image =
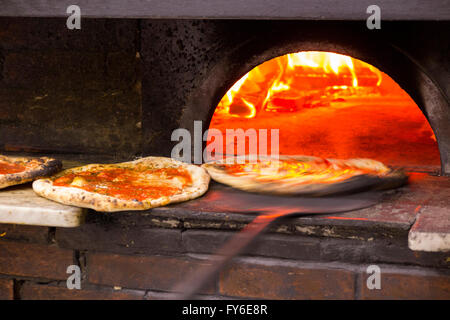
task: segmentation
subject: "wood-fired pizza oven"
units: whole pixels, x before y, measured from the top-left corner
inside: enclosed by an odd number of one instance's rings
[[[367,29],[367,5],[345,0],[340,8],[332,11],[328,5],[308,1],[302,6],[285,1],[265,6],[256,1],[203,6],[199,0],[191,8],[162,4],[152,11],[138,1],[130,1],[125,9],[113,0],[110,6],[99,6],[81,0],[81,30],[66,28],[67,13],[61,4],[19,7],[9,2],[0,9],[0,154],[48,155],[63,159],[66,167],[82,163],[124,161],[147,155],[170,156],[177,141],[171,136],[176,129],[185,128],[194,136],[196,123],[201,129],[200,139],[192,144],[192,158],[207,146],[202,136],[208,128],[279,128],[281,153],[304,153],[317,156],[342,158],[370,157],[410,172],[409,185],[383,192],[379,204],[369,208],[342,214],[283,219],[219,275],[200,294],[207,298],[250,298],[293,299],[450,298],[449,258],[450,242],[450,166],[449,9],[446,1],[429,1],[418,10],[404,2],[399,7],[381,2],[381,29]],[[171,298],[171,289],[199,266],[206,264],[217,249],[255,217],[244,208],[231,212],[220,209],[226,201],[227,190],[213,182],[204,198],[142,212],[122,212],[111,214],[85,211],[78,228],[0,223],[0,299],[70,298]],[[298,89],[303,100],[286,92],[269,106],[263,101],[279,69],[268,70],[271,83],[247,90],[256,102],[238,103],[220,112],[221,101],[235,84],[251,70],[272,59],[310,52],[342,57],[341,75],[326,67],[302,64],[296,75],[309,85]],[[368,265],[378,265],[384,273],[383,290],[369,290],[365,285]],[[70,291],[64,286],[68,264],[81,266],[83,289]],[[361,67],[358,74],[342,61],[353,61]]]

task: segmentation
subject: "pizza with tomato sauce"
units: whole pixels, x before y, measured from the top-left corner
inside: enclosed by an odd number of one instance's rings
[[[184,163],[173,159],[162,157],[146,157],[135,161],[113,164],[92,164],[66,170],[50,178],[38,180],[33,183],[33,190],[41,196],[64,204],[94,209],[98,211],[109,212],[129,210],[144,210],[177,202],[185,201],[199,197],[207,191],[210,179],[206,171],[201,167]]]
[[[394,170],[377,161],[369,159],[349,159],[345,160],[327,159],[309,156],[295,156],[263,157],[253,161],[247,156],[238,156],[236,157],[229,157],[203,164],[203,168],[207,170],[213,180],[245,191],[283,195],[306,195],[317,196],[352,191],[366,187],[378,186],[382,185],[386,188],[403,184],[408,178],[401,170]]]
[[[0,155],[0,189],[15,185],[26,183],[34,180],[54,174],[63,168],[61,161],[45,157],[38,158],[16,157]]]

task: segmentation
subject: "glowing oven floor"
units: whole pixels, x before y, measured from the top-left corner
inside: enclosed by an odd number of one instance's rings
[[[300,154],[334,158],[372,158],[393,165],[413,167],[419,166],[428,167],[439,167],[440,163],[439,152],[433,134],[421,111],[407,100],[390,98],[376,98],[348,99],[344,102],[333,102],[330,107],[321,107],[293,112],[261,112],[255,118],[249,119],[228,116],[224,117],[213,117],[210,127],[222,130],[238,128],[273,129],[280,129],[280,154]]]

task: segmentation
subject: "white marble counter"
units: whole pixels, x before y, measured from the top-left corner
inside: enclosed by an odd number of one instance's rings
[[[86,209],[64,205],[41,197],[34,193],[31,187],[31,183],[23,186],[18,186],[0,190],[0,223],[34,225],[60,227],[75,227],[83,224],[86,213]]]

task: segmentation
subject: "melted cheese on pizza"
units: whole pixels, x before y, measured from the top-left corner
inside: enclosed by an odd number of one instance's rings
[[[371,170],[367,168],[363,168],[347,164],[345,161],[330,161],[326,159],[316,159],[312,161],[301,161],[293,159],[274,160],[273,159],[254,162],[249,162],[242,164],[225,164],[220,166],[225,172],[234,176],[250,178],[259,182],[281,182],[287,184],[327,183],[333,183],[345,180],[357,175],[370,174],[378,174],[383,172],[388,169],[384,167]]]
[[[101,169],[67,174],[54,180],[53,185],[56,186],[73,187],[125,200],[133,200],[142,201],[146,199],[157,199],[166,196],[170,196],[182,192],[183,188],[192,184],[191,176],[188,171],[182,168],[163,168],[159,169],[145,168],[103,168]]]

